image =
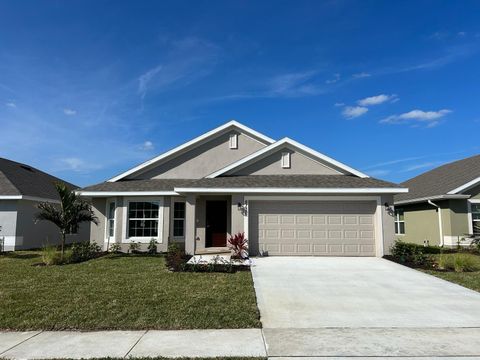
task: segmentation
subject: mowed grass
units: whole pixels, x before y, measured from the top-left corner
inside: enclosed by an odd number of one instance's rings
[[[193,329],[216,328],[245,328],[260,327],[259,317],[251,274],[245,271],[232,274],[214,273],[173,273],[166,270],[164,258],[160,256],[134,256],[111,255],[82,263],[60,266],[31,266],[42,261],[38,252],[17,252],[0,256],[0,330],[61,330],[66,329],[89,330],[124,329]]]
[[[419,270],[446,280],[480,292],[480,271],[464,272],[445,271],[433,270],[417,269]],[[480,256],[475,254],[470,254],[466,253],[461,255],[468,257],[472,263],[476,264],[476,268],[480,269]],[[434,258],[438,258],[442,255],[430,255]]]

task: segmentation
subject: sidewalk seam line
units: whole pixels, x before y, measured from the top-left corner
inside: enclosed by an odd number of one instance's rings
[[[40,331],[33,335],[18,343],[12,346],[6,350],[0,353],[0,357],[1,356],[9,351],[22,344],[31,339],[44,332],[44,330],[40,330]]]
[[[128,351],[125,355],[124,358],[128,358],[127,357],[134,348],[139,342],[146,334],[149,330],[145,330],[144,332],[139,338]]]
[[[262,340],[264,345],[265,353],[268,359],[269,356],[267,348],[267,345],[266,340],[264,334],[263,328],[261,328],[261,332]]]

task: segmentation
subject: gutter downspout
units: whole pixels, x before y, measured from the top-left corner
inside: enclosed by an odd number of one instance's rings
[[[443,228],[442,223],[442,219],[441,210],[440,206],[434,203],[430,200],[427,200],[428,203],[433,206],[437,208],[438,216],[439,227],[440,241],[440,246],[443,247],[444,245]]]

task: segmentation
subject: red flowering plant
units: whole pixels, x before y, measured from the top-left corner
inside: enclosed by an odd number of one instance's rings
[[[238,233],[228,238],[227,244],[230,250],[233,252],[232,257],[234,258],[243,259],[247,259],[248,257],[248,241],[245,237],[245,233]]]

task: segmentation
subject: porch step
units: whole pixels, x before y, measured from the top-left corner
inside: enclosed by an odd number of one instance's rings
[[[194,253],[197,255],[202,255],[206,254],[211,255],[218,255],[231,254],[231,251],[227,248],[217,247],[219,248],[208,248],[200,250],[198,250]]]

